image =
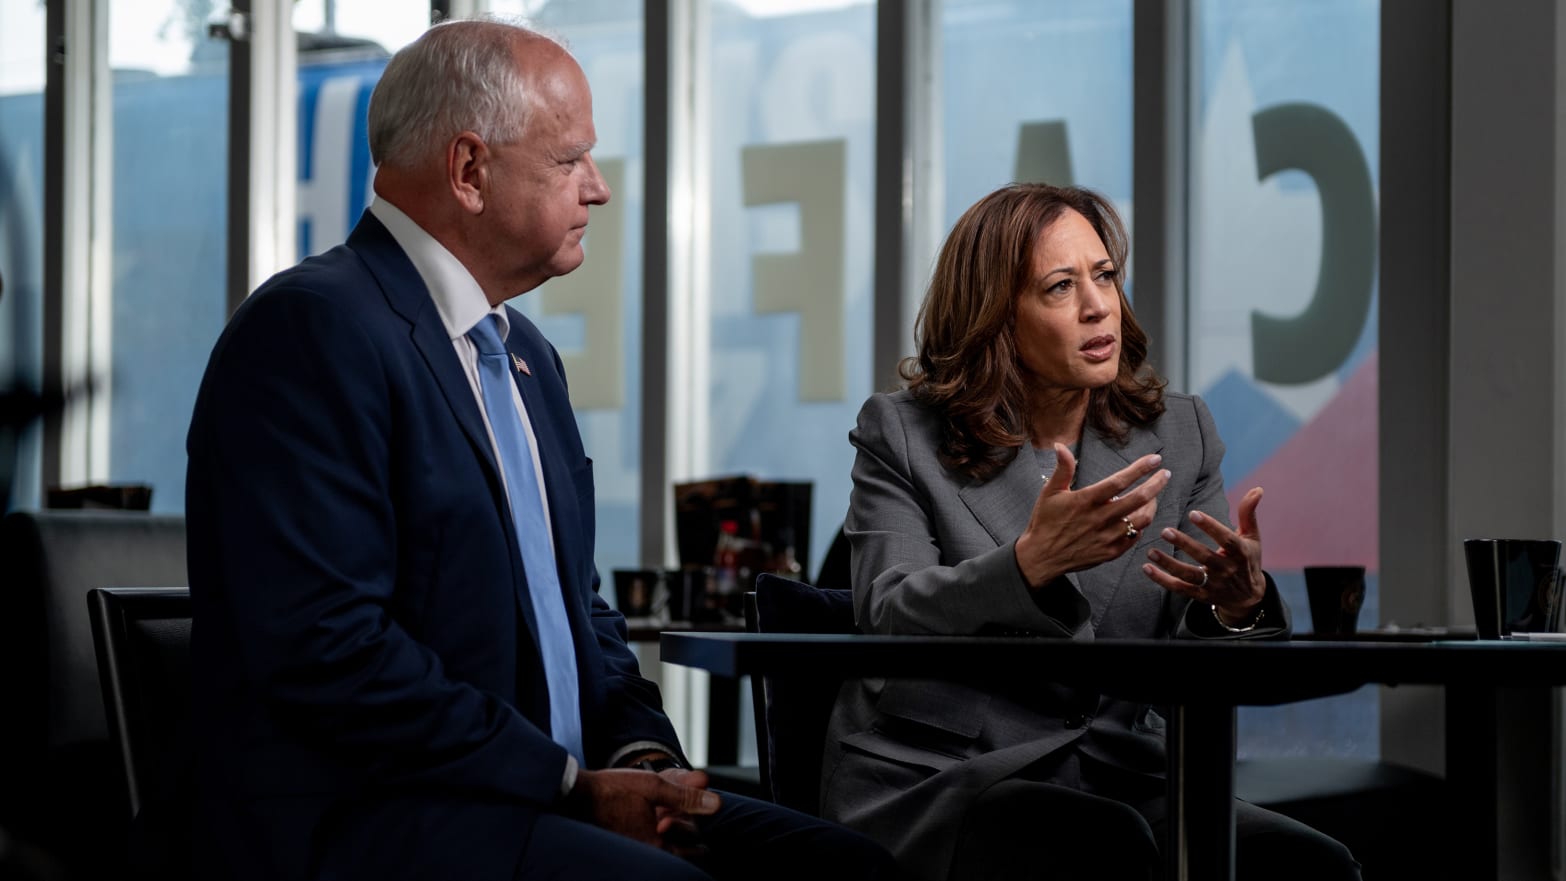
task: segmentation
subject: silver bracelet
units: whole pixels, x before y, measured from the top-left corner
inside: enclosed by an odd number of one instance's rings
[[[1226,632],[1239,634],[1253,631],[1265,615],[1265,610],[1258,605],[1256,617],[1248,625],[1241,627],[1235,627],[1230,625],[1223,620],[1215,603],[1210,606],[1214,619]]]

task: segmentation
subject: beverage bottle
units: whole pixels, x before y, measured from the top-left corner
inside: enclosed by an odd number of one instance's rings
[[[714,583],[709,605],[716,609],[726,609],[730,607],[739,592],[740,566],[739,554],[738,523],[733,520],[725,520],[720,523],[719,533],[714,556]]]
[[[802,567],[797,558],[792,527],[784,527],[780,532],[780,540],[784,547],[782,554],[777,556],[774,565],[774,571],[778,574],[791,579],[800,580],[802,573]]]

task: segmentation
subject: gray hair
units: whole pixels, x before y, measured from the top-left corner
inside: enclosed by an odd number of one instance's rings
[[[462,131],[472,131],[489,144],[511,144],[522,137],[535,100],[514,59],[514,40],[519,33],[559,41],[509,21],[488,17],[480,20],[454,20],[437,24],[392,57],[372,93],[368,114],[368,134],[372,160],[376,165],[411,166],[443,147],[446,141]]]

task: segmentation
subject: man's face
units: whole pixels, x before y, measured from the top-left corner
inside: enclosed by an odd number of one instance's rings
[[[583,262],[582,241],[588,224],[589,206],[606,204],[611,193],[589,152],[596,142],[589,86],[578,65],[565,53],[550,46],[551,58],[525,74],[538,98],[521,140],[511,144],[492,145],[482,221],[491,241],[486,259],[509,290],[519,294],[553,277],[571,272]]]

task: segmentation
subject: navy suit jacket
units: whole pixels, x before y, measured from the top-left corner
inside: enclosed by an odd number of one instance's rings
[[[527,839],[529,817],[557,808],[567,753],[548,737],[548,701],[527,582],[501,481],[477,403],[433,301],[411,263],[384,227],[367,212],[345,244],[270,279],[240,307],[215,346],[197,400],[188,439],[187,511],[198,772],[198,868],[211,877],[310,878],[359,820],[394,804],[403,814],[476,805],[504,806],[513,832],[492,854],[466,857],[513,867]],[[655,687],[640,677],[622,619],[600,600],[595,566],[592,468],[580,441],[558,355],[530,321],[511,309],[508,347],[532,368],[515,376],[537,435],[562,586],[577,653],[587,765],[600,766],[620,747],[642,739],[677,745]]]

